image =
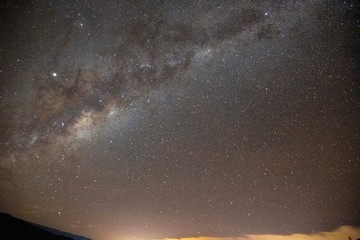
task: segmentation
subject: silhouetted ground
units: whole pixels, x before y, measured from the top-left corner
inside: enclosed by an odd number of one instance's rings
[[[5,240],[35,240],[33,239],[40,240],[75,240],[79,239],[84,240],[90,240],[90,239],[74,235],[54,229],[49,228],[38,225],[33,224],[17,218],[13,217],[9,214],[4,213],[0,213],[0,239]],[[68,237],[63,235],[71,235],[75,238]],[[56,234],[53,233],[56,232]]]

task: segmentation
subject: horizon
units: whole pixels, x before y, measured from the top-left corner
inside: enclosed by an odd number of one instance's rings
[[[360,226],[343,225],[338,227],[338,228],[327,231],[311,232],[309,233],[299,232],[283,234],[266,233],[252,234],[245,234],[234,236],[186,236],[171,238],[164,237],[160,238],[147,238],[136,236],[118,237],[117,234],[107,236],[100,239],[105,240],[125,240],[123,239],[132,240],[198,240],[336,240],[343,239],[350,240],[348,239],[356,240],[360,239]],[[40,225],[36,223],[28,222],[47,231],[49,231],[57,235],[62,235],[71,237],[71,235],[78,235],[76,236],[81,237],[88,238],[84,235],[79,235],[73,232],[68,232],[57,229],[44,225]],[[98,239],[90,239],[93,240],[100,240]]]

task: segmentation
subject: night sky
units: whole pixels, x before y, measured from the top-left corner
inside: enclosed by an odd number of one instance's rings
[[[154,1],[99,1],[50,0],[46,1],[4,1],[0,5],[0,210],[30,221],[98,239],[136,239],[194,237],[200,236],[233,237],[245,234],[275,234],[308,233],[333,230],[343,225],[360,226],[360,14],[360,1],[293,0],[257,1]]]

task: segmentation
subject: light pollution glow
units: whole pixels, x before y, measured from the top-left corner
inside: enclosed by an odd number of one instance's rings
[[[260,234],[246,235],[235,237],[210,237],[204,236],[194,237],[174,238],[152,239],[150,240],[351,240],[356,240],[360,239],[360,227],[349,226],[345,225],[338,228],[332,231],[306,234],[300,233],[296,233],[287,235],[265,234]],[[136,238],[128,237],[126,238],[117,236],[113,236],[108,239],[111,240],[147,240],[145,239]]]
[[[350,236],[354,240],[360,237],[360,228],[356,227],[348,226],[342,226],[335,230],[330,232],[324,232],[309,234],[302,234],[280,235],[265,234],[257,235],[246,235],[239,237],[205,237],[181,238],[178,239],[174,238],[167,238],[162,240],[343,240],[348,240]]]

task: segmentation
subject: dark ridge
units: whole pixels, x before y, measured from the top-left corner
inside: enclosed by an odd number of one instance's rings
[[[9,214],[4,213],[0,213],[0,239],[5,240],[34,240],[32,239],[41,240],[91,240],[87,238],[60,231],[55,229],[49,228],[39,225],[33,224],[17,218],[13,217]]]

